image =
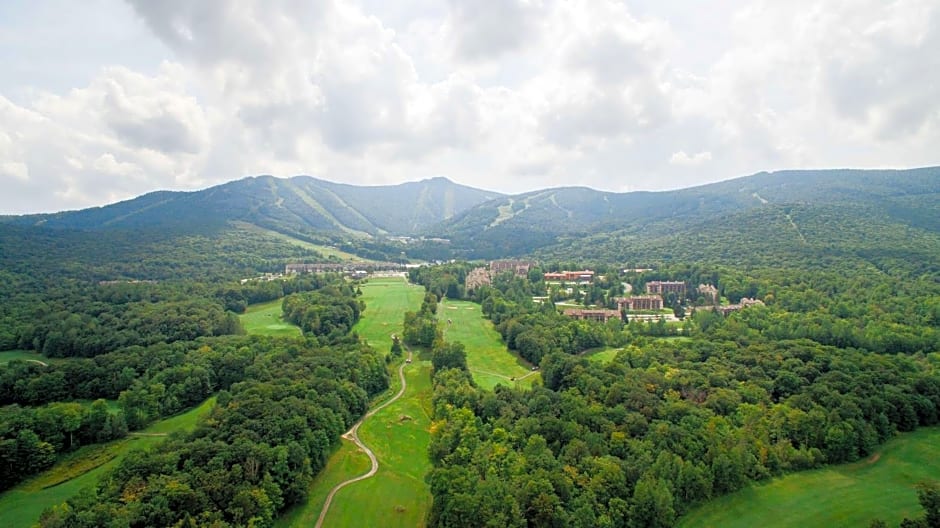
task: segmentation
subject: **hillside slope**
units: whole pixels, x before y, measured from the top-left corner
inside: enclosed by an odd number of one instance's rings
[[[306,176],[283,179],[270,176],[259,176],[246,178],[194,192],[158,191],[130,200],[102,207],[51,214],[6,217],[6,221],[22,225],[40,225],[46,227],[77,229],[176,227],[196,228],[221,225],[234,221],[241,221],[286,233],[328,232],[354,235],[409,234],[449,218],[475,205],[501,195],[456,184],[444,178],[440,178],[389,186],[364,187],[334,183]]]
[[[621,238],[650,241],[683,233],[698,233],[717,223],[722,230],[746,232],[763,220],[760,214],[773,215],[772,211],[782,211],[785,219],[787,207],[837,207],[843,225],[852,225],[851,218],[880,218],[884,223],[915,228],[928,232],[940,232],[940,167],[898,171],[880,170],[785,171],[759,174],[698,187],[662,192],[609,193],[585,188],[558,188],[499,198],[479,205],[429,230],[433,235],[451,238],[454,247],[463,250],[463,256],[488,257],[529,253],[560,243],[570,245],[570,241],[596,237],[606,240],[609,232]]]

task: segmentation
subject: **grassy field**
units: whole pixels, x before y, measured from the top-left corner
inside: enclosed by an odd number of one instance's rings
[[[940,480],[940,426],[901,435],[885,444],[875,455],[863,461],[795,474],[772,480],[708,502],[681,518],[679,527],[716,527],[730,528],[760,526],[765,528],[867,526],[875,517],[884,520],[890,526],[897,526],[904,517],[919,517],[923,513],[918,503],[914,484],[924,480]]]
[[[5,364],[16,359],[38,361],[49,363],[57,360],[48,358],[34,351],[16,350],[9,350],[7,351],[0,351],[0,364]]]
[[[369,469],[370,465],[368,457],[358,449],[356,445],[344,439],[339,449],[330,458],[326,466],[316,477],[311,487],[307,502],[288,511],[276,520],[275,524],[277,528],[314,526],[317,520],[324,502],[330,490],[337,484],[350,478],[366,473]]]
[[[124,439],[101,445],[86,446],[64,457],[52,468],[29,479],[0,495],[0,525],[11,528],[28,527],[34,525],[44,509],[63,502],[84,488],[95,485],[100,476],[117,465],[126,453],[135,448],[148,449],[165,439],[161,436],[130,436]],[[214,396],[194,409],[156,423],[141,432],[148,434],[159,434],[192,429],[200,416],[206,415],[215,403]]]
[[[623,349],[619,348],[605,347],[607,348],[599,348],[587,350],[582,354],[591,361],[602,363],[607,363],[613,360],[617,354]]]
[[[388,353],[392,344],[391,334],[401,336],[403,331],[403,321],[404,311],[418,311],[424,296],[424,289],[419,286],[408,284],[404,278],[395,277],[391,278],[371,278],[361,287],[363,294],[361,298],[366,306],[359,321],[352,329],[378,351]]]
[[[375,452],[380,464],[378,472],[373,478],[359,482],[341,490],[335,497],[323,526],[336,527],[359,527],[363,526],[408,527],[423,526],[431,501],[431,495],[424,478],[430,467],[428,453],[432,390],[430,379],[430,361],[420,359],[405,369],[408,387],[402,398],[369,419],[360,428],[359,438]],[[310,526],[299,524],[293,526]]]
[[[491,322],[483,317],[479,305],[471,302],[448,299],[438,305],[438,318],[443,322],[444,334],[447,342],[462,342],[466,347],[468,367],[478,385],[489,390],[498,384],[511,385],[515,383],[527,386],[540,377],[539,373],[532,374],[531,365],[507,349]]]
[[[427,357],[416,355],[415,362],[404,370],[409,387],[400,399],[365,422],[359,430],[360,439],[374,451],[380,463],[379,472],[372,478],[344,488],[335,496],[324,526],[422,526],[430,503],[430,493],[423,479],[429,467],[427,456],[431,390],[430,383],[430,363]],[[404,311],[418,310],[424,295],[424,288],[408,284],[403,278],[376,278],[361,286],[366,309],[353,330],[377,350],[386,353],[391,347],[391,334],[401,335]],[[306,527],[315,525],[328,492],[338,483],[366,472],[370,468],[368,458],[349,441],[343,440],[341,447],[333,456],[310,488],[308,502],[289,511],[276,522],[278,527]],[[395,374],[391,388],[373,402],[374,406],[397,392],[400,386]]]
[[[238,316],[247,334],[252,335],[262,335],[277,336],[298,337],[302,335],[300,328],[282,319],[282,299],[249,306],[244,314]]]

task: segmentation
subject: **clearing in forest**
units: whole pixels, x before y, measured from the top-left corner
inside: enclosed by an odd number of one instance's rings
[[[240,322],[248,335],[284,336],[289,337],[301,337],[302,333],[299,327],[283,319],[282,304],[284,299],[279,299],[269,302],[256,304],[249,306],[244,314],[239,315]]]
[[[26,480],[0,495],[0,518],[5,526],[12,528],[33,526],[37,523],[43,510],[61,503],[75,495],[84,488],[94,486],[101,475],[117,466],[122,458],[132,449],[149,449],[165,439],[165,434],[175,431],[187,431],[193,429],[198,419],[207,414],[215,404],[215,397],[211,397],[200,405],[186,412],[157,422],[145,429],[134,433],[126,438],[107,443],[85,446],[63,457],[50,469]]]
[[[59,362],[67,360],[62,358],[48,358],[34,351],[20,350],[10,350],[6,351],[0,351],[0,365],[9,363],[10,361],[17,360],[22,360],[39,364],[47,364],[51,362]]]
[[[442,324],[445,340],[449,342],[462,342],[466,348],[468,368],[477,384],[486,389],[491,390],[498,384],[513,386],[517,383],[528,388],[540,375],[532,370],[532,365],[508,350],[491,322],[483,316],[479,305],[471,302],[446,299],[439,304],[437,315]]]
[[[797,473],[752,486],[705,503],[680,519],[679,527],[749,527],[758,526],[769,528],[853,526],[868,526],[873,519],[882,519],[889,526],[897,526],[903,518],[918,518],[923,515],[914,486],[920,481],[940,480],[940,427],[931,427],[900,435],[880,447],[876,454],[858,462],[833,466],[828,468]]]
[[[430,467],[428,455],[431,402],[430,361],[426,354],[421,355],[415,350],[414,361],[403,370],[407,383],[405,393],[396,401],[364,421],[358,432],[359,439],[374,452],[379,464],[378,471],[373,477],[353,483],[339,490],[334,497],[323,524],[327,527],[396,526],[422,526],[431,504],[431,495],[424,478]],[[393,334],[402,335],[404,311],[418,311],[424,296],[424,288],[407,283],[403,278],[372,278],[361,287],[366,308],[353,331],[382,353],[390,351]],[[349,440],[343,439],[341,447],[331,457],[310,488],[307,502],[286,512],[275,524],[280,527],[310,527],[315,525],[327,495],[336,484],[367,472],[371,466],[368,457]],[[391,388],[373,404],[373,408],[398,392],[400,386],[396,364]]]
[[[609,347],[602,347],[598,348],[590,349],[583,352],[583,356],[590,360],[590,361],[605,364],[611,362],[623,348]]]

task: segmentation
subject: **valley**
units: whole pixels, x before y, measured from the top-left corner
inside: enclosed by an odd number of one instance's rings
[[[669,2],[608,0],[267,1],[12,0],[0,7],[0,528],[940,528],[940,9],[940,2]]]
[[[932,486],[936,426],[940,421],[940,228],[931,221],[940,170],[775,173],[666,193],[605,193],[584,188],[561,188],[508,197],[464,191],[443,180],[405,188],[361,189],[309,180],[247,179],[204,191],[143,197],[100,209],[0,220],[0,288],[5,300],[0,313],[0,452],[10,464],[0,468],[0,517],[26,527],[42,516],[42,528],[69,527],[79,515],[121,519],[144,526],[213,519],[243,526],[374,526],[558,525],[573,526],[722,526],[768,524],[767,510],[783,526],[861,523],[880,517],[891,525],[926,514],[914,486]],[[397,194],[408,206],[366,208],[379,192]],[[351,262],[383,262],[384,276],[369,275]],[[492,261],[480,257],[517,255],[523,259]]]

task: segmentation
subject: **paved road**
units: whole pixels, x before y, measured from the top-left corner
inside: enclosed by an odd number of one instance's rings
[[[358,431],[360,426],[367,419],[386,407],[398,400],[404,393],[406,389],[406,381],[403,370],[406,365],[410,364],[412,357],[411,351],[408,351],[408,361],[401,364],[398,370],[398,374],[401,384],[401,388],[392,398],[375,408],[371,410],[357,422],[342,437],[355,443],[369,458],[371,462],[371,468],[367,473],[340,483],[333,487],[325,502],[317,521],[315,525],[316,528],[321,528],[330,507],[333,499],[337,492],[344,487],[353,483],[370,478],[376,474],[379,466],[377,459],[374,453],[371,449],[361,442],[358,436]]]

